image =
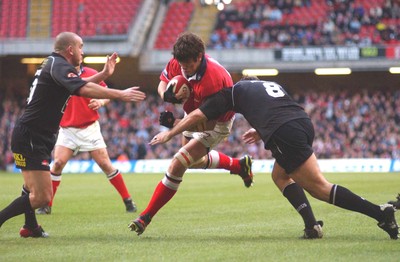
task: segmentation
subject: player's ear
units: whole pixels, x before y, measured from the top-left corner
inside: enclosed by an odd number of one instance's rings
[[[198,58],[197,56],[197,61],[201,61],[202,57],[203,59],[204,54],[203,53],[199,53]]]
[[[69,54],[73,55],[73,48],[70,44],[67,48],[67,50]]]

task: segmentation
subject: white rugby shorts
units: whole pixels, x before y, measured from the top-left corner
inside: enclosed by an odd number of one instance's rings
[[[76,153],[80,151],[93,151],[97,149],[106,148],[106,145],[102,136],[99,122],[97,121],[85,128],[76,128],[70,127],[66,128],[60,127],[57,140],[56,145],[60,145],[68,148],[72,150]]]
[[[232,119],[228,121],[224,122],[217,122],[215,128],[212,130],[205,131],[201,132],[196,132],[184,131],[183,134],[185,137],[192,138],[199,141],[200,142],[207,148],[213,149],[216,146],[223,140],[229,136],[230,134],[235,117],[232,117]]]

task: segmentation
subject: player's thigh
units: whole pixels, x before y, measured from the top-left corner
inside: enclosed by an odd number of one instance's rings
[[[72,157],[73,153],[73,152],[70,148],[60,145],[56,145],[54,149],[54,159],[56,163],[57,161],[59,165],[60,164],[64,166],[68,160]]]
[[[212,149],[217,146],[220,142],[229,137],[233,122],[233,118],[229,121],[225,122],[217,122],[214,129],[201,132],[190,132],[186,131],[182,133],[187,138],[191,138],[200,142],[204,147],[208,149],[208,151]]]

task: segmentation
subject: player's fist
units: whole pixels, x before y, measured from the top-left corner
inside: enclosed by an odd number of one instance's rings
[[[159,121],[160,125],[164,126],[168,128],[172,128],[175,121],[175,118],[172,112],[168,111],[165,111],[160,113]]]

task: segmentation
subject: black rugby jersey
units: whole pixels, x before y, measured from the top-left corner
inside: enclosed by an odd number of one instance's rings
[[[39,69],[36,71],[35,78],[31,86],[26,108],[19,121],[29,127],[37,131],[56,133],[58,131],[60,122],[65,108],[70,95],[75,93],[80,87],[84,86],[87,82],[81,79],[73,65],[72,65],[62,56],[56,53],[53,53],[45,59]]]
[[[216,94],[208,98],[203,105],[199,107],[209,120],[218,118],[222,114],[230,110],[242,114],[252,127],[256,129],[262,140],[267,143],[273,132],[283,124],[291,120],[309,117],[301,106],[293,100],[281,86],[275,82],[263,81],[256,81],[244,80],[235,84],[232,89],[225,88]]]

